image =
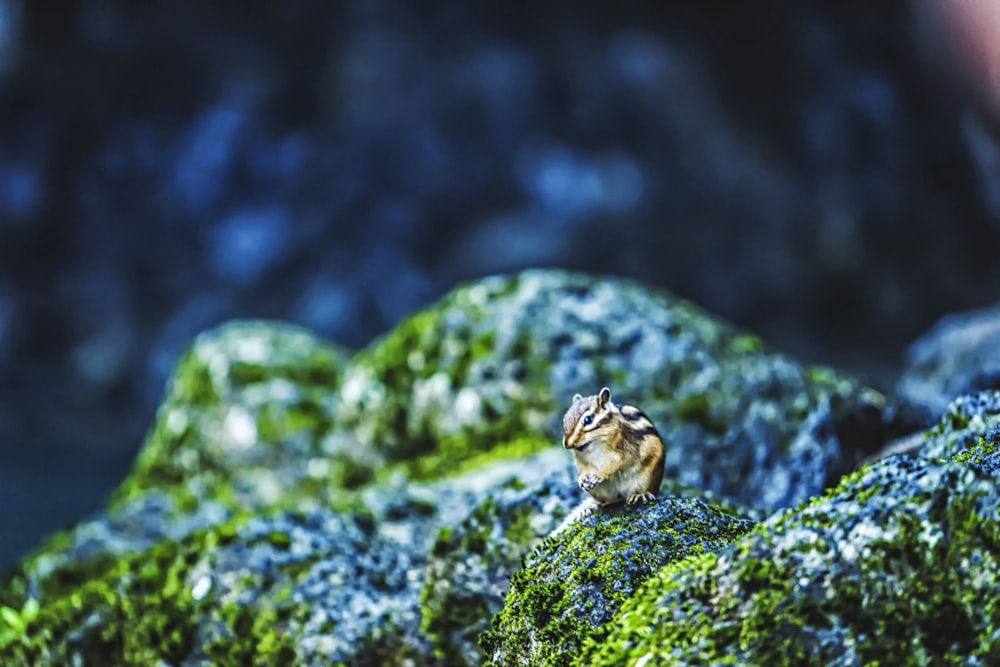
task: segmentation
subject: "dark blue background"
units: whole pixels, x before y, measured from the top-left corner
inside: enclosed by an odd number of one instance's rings
[[[998,177],[988,169],[991,139],[948,74],[925,66],[936,57],[908,2],[764,2],[746,6],[706,3],[477,2],[466,0],[414,3],[373,0],[208,3],[192,0],[0,0],[0,565],[8,564],[51,531],[96,510],[129,468],[177,356],[198,331],[231,317],[277,317],[297,321],[345,345],[358,348],[463,279],[530,266],[554,266],[630,276],[691,298],[803,358],[833,363],[889,386],[906,343],[941,315],[997,296]]]

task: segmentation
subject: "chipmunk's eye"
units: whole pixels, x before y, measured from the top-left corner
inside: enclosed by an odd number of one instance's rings
[[[593,421],[593,415],[589,414],[583,417],[583,425],[585,426],[589,426]]]

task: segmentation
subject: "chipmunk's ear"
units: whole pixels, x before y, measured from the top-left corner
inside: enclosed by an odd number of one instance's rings
[[[572,402],[575,403],[581,401],[583,397],[579,393],[575,393],[572,399]]]
[[[598,396],[598,404],[603,407],[610,401],[611,397],[611,393],[609,388],[605,387],[601,389],[601,390]]]

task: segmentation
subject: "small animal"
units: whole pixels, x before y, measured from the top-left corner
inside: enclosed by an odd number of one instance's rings
[[[563,447],[572,451],[579,472],[578,485],[602,506],[623,502],[632,504],[651,502],[656,498],[664,473],[664,445],[655,427],[648,417],[636,407],[629,405],[616,406],[611,400],[611,392],[606,386],[596,395],[584,397],[576,394],[564,417]],[[599,506],[591,504],[580,509],[574,518],[578,519],[593,513]]]

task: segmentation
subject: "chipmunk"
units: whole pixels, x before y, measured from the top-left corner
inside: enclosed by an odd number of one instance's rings
[[[563,446],[572,450],[579,473],[578,486],[593,497],[599,505],[589,504],[573,514],[573,521],[593,514],[598,507],[621,502],[632,504],[651,502],[655,499],[664,475],[664,445],[653,423],[636,407],[629,405],[616,406],[611,400],[611,391],[605,386],[597,395],[585,397],[575,394],[570,408],[565,412]]]

